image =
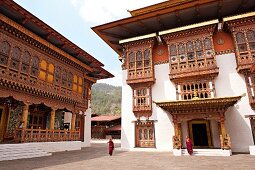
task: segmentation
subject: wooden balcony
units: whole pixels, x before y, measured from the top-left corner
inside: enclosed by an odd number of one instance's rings
[[[130,84],[138,83],[153,82],[155,81],[153,70],[149,68],[142,68],[144,69],[130,70],[128,72],[128,76],[127,83]]]
[[[66,130],[62,130],[58,129],[59,130],[40,129],[26,129],[16,128],[14,135],[14,141],[18,142],[16,143],[21,143],[26,142],[24,143],[31,142],[50,142],[69,141],[76,141],[80,140],[80,130],[69,130],[71,131]]]
[[[169,76],[170,78],[170,80],[176,80],[189,78],[196,77],[209,76],[207,75],[215,76],[218,74],[219,70],[217,66],[216,61],[214,58],[208,58],[204,59],[195,61],[190,61],[187,63],[179,63],[171,64],[170,67],[171,67]]]
[[[242,71],[251,69],[253,65],[255,62],[255,51],[249,51],[251,52],[246,51],[248,52],[240,52],[240,54],[237,54],[237,70],[238,72],[242,72]]]

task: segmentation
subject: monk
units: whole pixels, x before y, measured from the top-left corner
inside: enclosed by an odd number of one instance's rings
[[[109,148],[109,154],[111,157],[114,149],[114,144],[111,138],[110,137],[108,144],[109,142],[108,150]]]
[[[187,150],[190,156],[191,155],[193,154],[193,148],[191,139],[188,137],[186,137],[186,144]]]

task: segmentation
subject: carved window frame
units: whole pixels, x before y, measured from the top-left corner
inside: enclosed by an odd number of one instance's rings
[[[31,55],[28,51],[25,51],[22,56],[21,67],[20,72],[21,70],[21,73],[25,74],[29,74],[30,69],[28,68],[30,67]]]
[[[133,108],[147,107],[151,107],[151,87],[137,87],[133,89]]]
[[[21,55],[21,49],[19,47],[15,46],[12,50],[11,55],[11,61],[9,67],[9,68],[18,72],[19,70],[20,61]]]
[[[9,57],[11,49],[11,45],[6,41],[2,41],[1,43],[0,50],[0,65],[6,67],[7,67]]]
[[[182,40],[174,42],[168,44],[169,52],[170,70],[174,72],[178,72],[184,70],[204,68],[212,66],[215,66],[216,62],[215,58],[215,54],[213,46],[212,35],[207,35],[209,36],[201,37],[194,37],[191,39],[187,41],[186,40]]]

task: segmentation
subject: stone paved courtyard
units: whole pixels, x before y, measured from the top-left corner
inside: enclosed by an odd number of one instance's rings
[[[121,170],[137,170],[144,169],[148,170],[183,169],[246,169],[255,169],[255,156],[251,156],[247,154],[236,154],[230,157],[212,157],[190,156],[174,157],[171,153],[165,152],[131,152],[115,151],[112,157],[108,156],[107,151],[107,144],[98,143],[96,144],[92,144],[92,147],[84,148],[80,151],[74,151],[54,153],[52,156],[28,159],[17,160],[0,162],[0,170],[10,170],[49,169],[54,170],[59,169],[63,170],[67,169],[77,170],[75,169],[96,170],[108,169]],[[120,144],[115,144],[118,146]]]

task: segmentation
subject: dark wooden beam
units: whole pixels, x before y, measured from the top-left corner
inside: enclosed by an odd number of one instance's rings
[[[132,34],[133,34],[138,35],[139,33],[131,29],[126,27],[127,26],[119,25],[120,28]],[[134,35],[132,35],[132,36],[133,36]]]
[[[196,17],[195,15],[197,22],[201,21],[202,16],[201,15],[200,11],[199,6],[196,6],[195,9],[195,13]]]
[[[156,19],[159,25],[161,30],[165,30],[166,29],[165,25],[161,22],[161,20],[160,16],[156,16]]]
[[[149,31],[147,32],[154,32],[154,31],[140,20],[138,20],[134,23],[137,25],[141,27],[146,29],[147,30]]]
[[[241,12],[245,11],[244,10],[245,3],[246,5],[249,0],[242,0],[237,10],[235,11]]]
[[[222,11],[223,1],[221,0],[218,2],[217,10],[217,14],[218,18],[221,18],[222,16]]]
[[[182,25],[183,22],[181,18],[180,17],[179,11],[175,11],[176,23],[177,21],[178,25]]]
[[[107,36],[109,36],[113,38],[122,39],[127,38],[114,33],[110,33],[105,31],[101,31],[101,33]]]

